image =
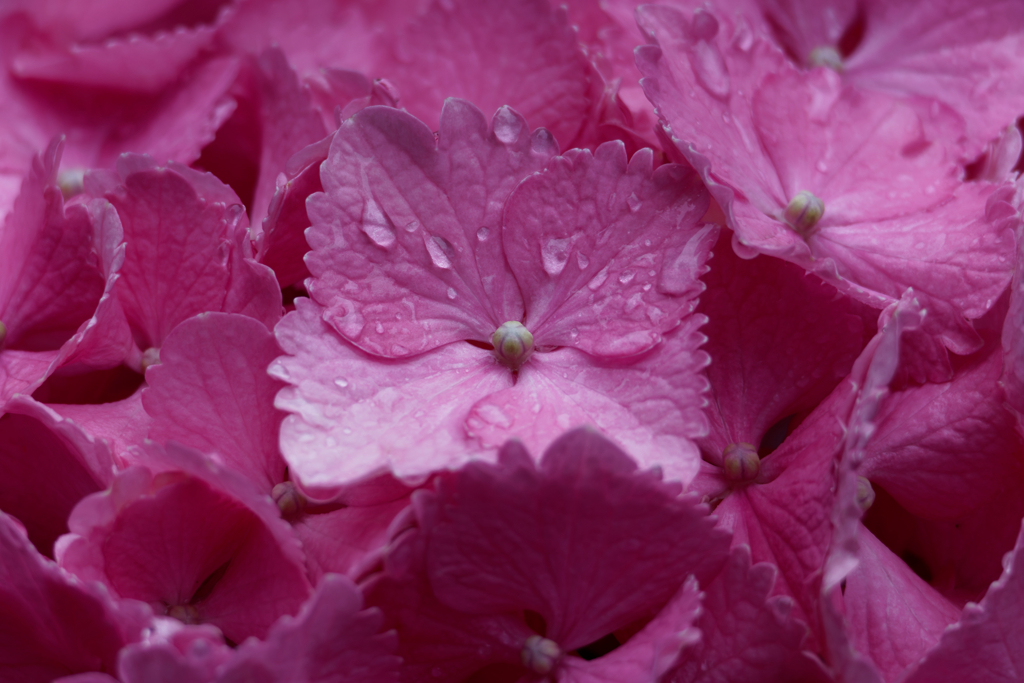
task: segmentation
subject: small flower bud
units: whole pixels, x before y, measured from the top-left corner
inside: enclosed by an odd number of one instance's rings
[[[142,354],[141,363],[140,361],[142,374],[145,374],[147,368],[160,363],[160,349],[155,347],[149,347]]]
[[[726,447],[723,452],[723,468],[726,478],[735,482],[749,482],[756,478],[759,472],[760,459],[756,450],[752,444],[746,443],[734,443]]]
[[[289,481],[285,481],[274,486],[271,493],[273,499],[281,511],[282,516],[286,517],[297,513],[304,509],[307,503],[305,496],[301,493],[293,482]]]
[[[842,72],[844,67],[842,56],[834,46],[825,45],[814,48],[810,53],[808,57],[808,63],[812,66],[825,66],[837,72]]]
[[[492,340],[495,354],[502,362],[513,370],[517,370],[529,357],[533,351],[533,336],[526,327],[517,321],[508,321],[503,324],[493,333]]]
[[[823,201],[808,191],[799,191],[784,210],[784,219],[793,229],[803,237],[807,237],[811,231],[823,216],[825,207]]]
[[[57,177],[57,184],[65,200],[69,199],[80,194],[84,191],[84,181],[85,169],[81,168],[73,168],[59,171]]]
[[[557,643],[539,635],[533,635],[526,640],[522,652],[522,664],[533,672],[539,674],[548,674],[561,659],[562,653]]]
[[[857,476],[856,502],[863,511],[867,511],[874,503],[876,495],[869,480],[861,476]]]

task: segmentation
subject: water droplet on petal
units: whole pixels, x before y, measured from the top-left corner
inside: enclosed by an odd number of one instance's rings
[[[375,326],[375,330],[377,334],[383,334],[384,332],[384,328],[381,322],[377,322]]]
[[[447,287],[447,296],[450,300],[454,300],[456,298],[457,294],[455,289],[451,287]]]
[[[362,230],[374,243],[383,248],[388,248],[394,244],[397,239],[388,219],[378,203],[369,198],[365,203],[362,218]]]
[[[494,116],[493,123],[495,137],[504,144],[510,145],[516,142],[523,131],[523,123],[508,106],[501,106]]]
[[[451,269],[452,264],[448,254],[451,248],[449,243],[442,238],[424,234],[423,241],[433,264],[437,267],[443,269]]]
[[[479,228],[476,234],[479,241],[483,242],[487,240],[490,236],[490,230],[486,226]]]
[[[634,279],[635,275],[632,271],[624,271],[618,278],[618,280],[621,284],[626,285]]]
[[[698,82],[710,93],[719,98],[726,98],[730,91],[730,78],[723,58],[716,44],[704,40],[700,40],[692,45],[689,50],[691,68]]]
[[[588,288],[592,291],[596,291],[607,279],[609,274],[607,265],[593,278],[588,282]]]
[[[588,267],[590,262],[588,257],[582,253],[577,252],[576,257],[578,266],[580,270],[584,270]]]
[[[568,259],[571,247],[571,238],[563,238],[561,239],[550,239],[542,249],[542,260],[544,270],[552,277],[559,275],[563,270]]]
[[[343,389],[349,386],[349,382],[344,378],[338,378],[334,380],[335,385]]]
[[[414,220],[405,225],[405,229],[407,232],[412,233],[416,231],[420,227],[420,223]]]

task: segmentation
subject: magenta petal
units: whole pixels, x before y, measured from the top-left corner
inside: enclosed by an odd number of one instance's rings
[[[843,600],[853,642],[858,651],[869,656],[887,680],[898,680],[908,667],[920,660],[938,641],[945,628],[959,619],[960,610],[912,572],[910,568],[867,530],[862,527],[860,531],[859,565],[846,577]]]
[[[0,676],[13,683],[37,683],[78,672],[102,671],[115,673],[117,653],[127,643],[137,640],[151,615],[142,604],[127,602],[116,605],[101,587],[83,584],[69,576],[35,550],[13,520],[0,512]]]
[[[213,38],[213,28],[203,26],[150,36],[134,34],[130,37],[112,38],[98,44],[75,44],[68,46],[32,46],[18,54],[11,65],[11,71],[20,78],[54,82],[73,86],[127,90],[143,93],[155,93],[177,81],[185,67],[204,50],[209,48]]]
[[[187,626],[169,618],[156,618],[147,638],[141,643],[131,645],[123,649],[119,657],[118,672],[122,683],[207,683],[215,679],[217,669],[228,661],[235,652],[224,643],[223,636],[217,628],[207,625]]]
[[[797,266],[764,255],[751,261],[740,260],[729,246],[728,232],[719,239],[709,264],[710,272],[702,279],[708,284],[697,309],[710,319],[702,331],[709,339],[702,348],[712,359],[706,371],[712,386],[712,432],[706,447],[718,455],[731,443],[759,444],[769,428],[782,418],[811,410],[848,374],[865,341],[865,312],[876,318],[876,312],[838,294],[834,288],[807,275]]]
[[[251,641],[245,643],[217,678],[218,683],[247,683],[255,680],[277,683],[384,683],[398,680],[400,659],[394,655],[398,645],[395,632],[380,633],[383,618],[378,609],[364,610],[362,596],[356,586],[343,577],[329,575],[322,580],[316,591],[299,614],[292,619],[283,619],[272,627],[265,642]]]
[[[343,336],[370,353],[387,357],[403,357],[467,338],[487,342],[497,327],[508,320],[522,320],[522,299],[505,259],[500,238],[501,209],[508,195],[523,178],[542,168],[556,151],[546,130],[530,133],[525,120],[509,108],[498,110],[489,126],[480,111],[465,101],[450,99],[444,105],[437,141],[425,125],[396,108],[374,107],[364,109],[340,127],[321,172],[325,194],[311,197],[308,206],[313,224],[307,236],[313,250],[306,260],[313,277],[307,284],[312,298],[326,307],[325,318]]]
[[[56,404],[48,404],[48,407],[61,416],[79,426],[88,434],[108,444],[120,469],[127,462],[131,460],[128,454],[130,447],[142,444],[147,439],[152,418],[144,411],[141,391],[137,391],[125,399],[108,403]]]
[[[612,683],[618,681],[629,681],[633,683],[653,683],[672,679],[662,677],[673,665],[681,649],[685,652],[702,638],[702,633],[696,628],[697,616],[702,613],[701,597],[696,580],[691,576],[662,610],[638,633],[634,635],[622,646],[595,660],[589,661],[573,658],[562,660],[563,673],[558,680],[564,683]]]
[[[271,365],[271,375],[292,385],[279,391],[275,406],[290,413],[281,426],[281,451],[293,474],[305,488],[331,495],[341,486],[361,482],[392,470],[396,477],[417,484],[436,470],[457,467],[475,456],[495,457],[493,451],[467,443],[463,425],[470,408],[479,398],[511,386],[511,373],[488,352],[465,343],[452,344],[408,360],[389,361],[371,358],[338,337],[322,320],[321,308],[307,299],[297,299],[295,311],[287,315],[274,331],[285,354]]]
[[[1024,646],[1021,619],[1024,612],[1024,569],[1022,565],[1024,542],[1023,531],[1013,551],[1005,557],[1003,576],[990,587],[980,604],[968,603],[959,622],[943,634],[938,644],[905,680],[909,683],[942,683],[958,681],[983,680],[998,683],[1016,681],[1024,667]]]
[[[114,467],[110,448],[82,430],[79,426],[26,396],[18,396],[7,405],[5,414],[0,420],[0,509],[17,518],[27,528],[29,540],[44,554],[52,556],[54,540],[67,531],[66,521],[71,511],[81,498],[106,488],[113,477]]]
[[[456,97],[472,102],[487,114],[506,104],[520,112],[531,125],[548,128],[564,150],[574,145],[581,124],[592,104],[588,97],[591,80],[598,77],[580,47],[564,11],[543,0],[525,0],[512,5],[500,0],[457,0],[447,5],[434,3],[394,42],[394,64],[381,66],[385,76],[394,81],[402,94],[402,104],[434,130],[438,127],[437,113],[447,97]]]
[[[643,468],[661,466],[668,480],[688,482],[695,476],[700,457],[693,440],[707,433],[707,424],[702,412],[706,382],[699,372],[707,362],[705,353],[695,350],[704,337],[697,330],[704,320],[699,316],[691,316],[651,351],[627,362],[597,359],[570,348],[535,354],[521,370],[515,386],[480,399],[466,417],[466,433],[485,447],[497,448],[511,437],[522,440],[533,453],[543,450],[566,429],[592,424],[627,450]]]
[[[708,207],[708,197],[696,176],[683,166],[665,165],[653,170],[651,150],[638,151],[628,162],[622,143],[605,143],[592,155],[585,150],[554,159],[543,173],[525,179],[508,199],[503,220],[502,243],[525,300],[526,317],[522,322],[531,330],[538,345],[573,346],[596,356],[629,356],[645,351],[658,342],[662,334],[676,326],[691,311],[703,286],[698,280],[705,270],[704,261],[717,236],[717,229],[697,223]]]
[[[118,294],[140,350],[160,346],[172,328],[185,319],[205,311],[243,312],[271,326],[280,314],[280,295],[271,271],[253,262],[244,223],[245,213],[233,192],[213,177],[179,166],[160,168],[149,158],[126,155],[119,160],[117,177],[100,176],[87,178],[87,190],[103,194],[117,208],[129,246],[121,273]]]
[[[217,453],[227,465],[252,481],[259,488],[268,493],[274,485],[284,480],[285,466],[278,449],[278,429],[285,414],[273,408],[274,396],[283,384],[268,377],[265,369],[281,352],[270,331],[259,321],[238,314],[208,313],[186,320],[169,334],[160,353],[160,363],[147,369],[146,378],[149,386],[143,393],[142,400],[147,412],[153,419],[148,436],[158,442],[175,441],[207,453]]]
[[[250,635],[263,636],[279,615],[296,613],[310,592],[297,542],[277,515],[270,501],[234,484],[244,499],[225,492],[218,484],[232,482],[231,474],[180,448],[167,451],[172,459],[193,460],[198,476],[169,470],[155,478],[144,468],[130,468],[116,477],[113,493],[96,494],[82,501],[72,514],[69,524],[73,533],[61,539],[58,550],[62,565],[80,576],[100,578],[118,594],[148,602],[158,614],[188,611],[192,622],[216,624],[232,641],[240,642]]]
[[[801,648],[807,633],[806,626],[793,618],[790,613],[792,602],[786,597],[769,597],[775,580],[776,571],[772,565],[765,563],[751,565],[749,548],[741,545],[734,548],[727,563],[720,574],[704,588],[701,616],[695,625],[702,631],[701,642],[683,652],[679,663],[664,680],[671,683],[743,681],[747,683],[771,683],[782,680],[823,683],[832,680],[818,659]]]
[[[589,429],[571,431],[549,447],[536,471],[530,461],[505,461],[499,466],[471,464],[439,488],[436,500],[438,522],[424,530],[430,535],[427,564],[434,593],[446,605],[472,615],[531,609],[546,619],[548,637],[568,651],[587,644],[663,605],[679,588],[680,578],[692,573],[703,581],[716,573],[725,554],[725,536],[715,530],[694,498],[679,499],[677,487],[661,483],[654,475],[635,471],[635,464],[613,444]]]
[[[89,211],[81,203],[66,207],[56,180],[64,143],[62,138],[55,138],[44,153],[36,157],[15,204],[0,232],[0,319],[7,329],[2,348],[35,351],[59,348],[95,310],[103,291],[105,279],[93,248],[93,229]]]
[[[302,88],[297,76],[280,50],[271,48],[263,52],[256,61],[256,77],[259,87],[261,107],[261,144],[260,172],[250,213],[250,222],[258,226],[267,215],[269,206],[276,189],[279,175],[286,170],[286,164],[295,152],[323,138],[327,131],[313,107],[308,90]]]

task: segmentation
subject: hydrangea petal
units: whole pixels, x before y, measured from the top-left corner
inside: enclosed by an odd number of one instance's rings
[[[447,345],[436,351],[407,360],[386,362],[368,356],[338,337],[322,319],[322,309],[310,300],[296,299],[296,311],[286,315],[274,332],[286,355],[272,364],[271,375],[291,385],[279,391],[275,406],[290,413],[281,426],[281,450],[291,472],[310,492],[336,492],[339,487],[363,481],[391,470],[400,479],[418,483],[435,470],[456,467],[475,456],[485,455],[466,443],[462,422],[477,397],[511,386],[511,374],[487,352],[465,343]]]
[[[587,424],[595,426],[631,453],[643,467],[660,466],[669,480],[688,482],[694,477],[699,460],[693,439],[706,434],[707,424],[702,412],[706,382],[699,373],[707,357],[695,349],[703,339],[697,329],[704,321],[698,316],[692,316],[651,351],[627,362],[596,359],[570,348],[535,354],[521,370],[515,386],[479,400],[466,417],[466,433],[486,447],[497,448],[509,438],[521,439],[534,453],[543,449],[567,429]]]
[[[1024,569],[1022,565],[1024,536],[1022,532],[1013,551],[1004,558],[1004,571],[1002,577],[990,587],[980,604],[969,603],[965,608],[960,622],[943,634],[938,644],[905,680],[911,683],[981,680],[997,682],[1016,680],[1024,666],[1021,655],[1024,650],[1020,639],[1024,631],[1020,624],[1024,601]]]
[[[702,637],[699,643],[684,651],[679,662],[665,680],[669,683],[744,681],[748,683],[769,683],[780,680],[794,680],[823,683],[832,680],[818,659],[800,649],[807,633],[806,626],[791,617],[791,600],[780,596],[769,598],[777,571],[768,563],[751,564],[749,547],[741,545],[733,549],[722,572],[705,587],[701,615],[695,625],[701,629]]]
[[[697,222],[707,209],[707,196],[695,174],[682,166],[664,165],[654,170],[651,150],[640,151],[627,161],[623,143],[605,143],[592,155],[584,150],[554,159],[543,173],[524,179],[508,199],[503,220],[502,243],[525,300],[526,317],[522,322],[532,331],[538,345],[573,346],[594,355],[610,357],[635,355],[652,347],[664,332],[675,327],[694,307],[696,295],[704,288],[698,281],[718,230]]]
[[[217,453],[226,465],[247,477],[265,492],[284,479],[285,466],[277,447],[278,430],[284,414],[273,408],[274,396],[284,384],[269,377],[265,370],[281,352],[271,333],[260,321],[238,314],[208,313],[184,321],[169,334],[160,354],[160,363],[149,368],[145,374],[149,386],[143,393],[142,400],[147,412],[153,419],[148,436],[161,443],[172,440],[204,452]]]
[[[102,671],[115,672],[117,655],[121,647],[139,638],[150,616],[144,605],[122,602],[118,607],[100,587],[81,584],[38,553],[12,518],[0,511],[0,663],[0,672],[5,680],[29,683],[49,680],[76,672]]]
[[[564,150],[574,145],[581,123],[593,105],[588,97],[591,79],[599,78],[582,51],[564,10],[552,7],[548,0],[524,0],[513,5],[499,0],[455,0],[449,3],[435,2],[395,40],[393,61],[377,68],[399,88],[404,106],[433,130],[438,129],[437,113],[446,97],[457,97],[472,102],[487,114],[506,104],[522,114],[533,126],[547,127]]]
[[[704,444],[707,456],[719,455],[731,443],[759,444],[770,427],[784,417],[810,411],[846,376],[865,342],[868,321],[876,312],[840,295],[829,285],[807,275],[797,266],[764,255],[751,261],[740,260],[729,246],[730,234],[720,236],[709,264],[710,271],[703,279],[707,287],[696,310],[709,318],[702,331],[709,339],[702,348],[712,359],[706,371],[711,384],[712,433]]]
[[[308,284],[311,297],[326,308],[325,319],[342,335],[369,353],[389,357],[408,356],[454,341],[469,339],[486,342],[501,323],[522,318],[522,300],[502,251],[500,235],[501,206],[518,181],[543,167],[556,151],[548,134],[541,130],[531,135],[524,119],[507,107],[498,111],[489,127],[480,111],[469,103],[450,98],[443,109],[437,141],[427,127],[409,115],[393,108],[368,107],[344,123],[336,135],[321,174],[326,194],[312,197],[308,205],[313,225],[307,237],[313,250],[306,260],[313,277]]]
[[[858,651],[869,656],[887,680],[898,680],[908,667],[918,661],[936,644],[945,628],[959,619],[960,610],[912,572],[910,568],[867,530],[862,527],[859,534],[859,564],[846,578],[843,600],[853,642]]]
[[[0,420],[0,509],[18,518],[27,530],[29,538],[41,553],[52,556],[54,540],[67,531],[66,520],[75,504],[85,496],[106,488],[115,473],[110,448],[82,430],[79,426],[39,403],[25,396],[18,396],[6,406],[6,413]]]
[[[329,575],[322,580],[316,591],[297,616],[291,619],[283,619],[273,626],[264,642],[250,641],[239,648],[236,655],[222,670],[216,680],[220,683],[243,683],[255,680],[285,683],[385,683],[399,680],[399,658],[394,655],[397,645],[395,632],[379,633],[383,619],[378,610],[364,610],[362,596],[356,586],[343,577]]]
[[[529,460],[495,466],[474,463],[463,469],[451,483],[443,482],[437,493],[439,520],[430,530],[427,566],[433,591],[447,606],[472,614],[533,609],[546,619],[548,637],[569,650],[589,643],[665,603],[678,589],[680,577],[693,573],[702,581],[716,573],[724,558],[725,536],[715,531],[694,499],[676,499],[678,489],[646,473],[635,472],[635,464],[619,449],[593,431],[585,429],[568,432],[546,451],[536,471]],[[655,514],[665,522],[644,524],[644,541],[637,539],[637,519],[651,520]],[[584,577],[576,573],[581,565],[589,568]]]

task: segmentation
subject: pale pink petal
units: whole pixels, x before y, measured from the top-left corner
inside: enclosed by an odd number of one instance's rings
[[[741,545],[734,548],[722,572],[704,587],[701,616],[694,625],[703,633],[700,642],[683,651],[678,664],[664,680],[670,683],[712,682],[731,683],[770,683],[783,680],[823,683],[832,680],[821,663],[811,653],[801,650],[808,629],[790,615],[792,601],[784,597],[769,598],[777,572],[771,564],[761,563],[751,566],[749,548]]]
[[[148,0],[137,2],[122,0],[91,0],[69,7],[58,0],[44,0],[40,2],[19,2],[13,3],[17,8],[28,13],[34,24],[54,37],[63,40],[77,39],[82,40],[99,39],[109,34],[127,30],[151,22],[180,4],[183,0]]]
[[[273,407],[274,396],[284,384],[269,377],[265,370],[281,352],[271,332],[257,320],[237,314],[209,313],[185,320],[169,334],[160,352],[160,363],[149,368],[145,374],[149,385],[141,399],[148,415],[153,418],[148,436],[158,442],[174,441],[207,453],[217,453],[225,464],[251,480],[259,488],[268,493],[274,485],[284,480],[285,466],[278,451],[277,434],[284,414]]]
[[[254,680],[285,683],[385,683],[399,680],[399,658],[395,656],[397,638],[395,632],[380,633],[383,617],[376,609],[364,610],[362,595],[355,585],[343,577],[329,575],[323,579],[314,594],[295,618],[281,620],[272,627],[265,642],[249,641],[237,650],[237,654],[222,670],[216,680],[220,683],[247,683]]]
[[[509,193],[523,178],[542,168],[556,151],[546,130],[530,133],[525,120],[509,108],[499,109],[489,127],[480,111],[465,101],[450,99],[445,104],[437,140],[427,127],[406,113],[390,108],[369,107],[344,123],[336,135],[321,174],[326,194],[312,196],[308,205],[313,226],[306,236],[313,249],[306,262],[314,277],[307,283],[312,298],[326,307],[325,320],[352,342],[377,356],[400,357],[418,353],[452,341],[471,339],[488,342],[494,330],[507,320],[522,320],[522,300],[502,253],[501,209]]]
[[[217,669],[230,660],[235,652],[224,643],[223,636],[218,628],[208,625],[187,626],[173,619],[157,617],[142,642],[130,645],[123,649],[118,661],[118,672],[122,683],[178,683],[184,681],[191,683],[207,683],[215,678]]]
[[[1024,353],[1024,266],[1024,239],[1018,239],[1015,260],[1015,268],[1010,289],[1009,309],[1007,312],[1002,332],[1003,361],[1004,369],[1002,380],[1007,402],[1020,421],[1024,415],[1024,363],[1021,358]]]
[[[465,343],[449,344],[436,351],[407,360],[393,361],[374,359],[338,337],[322,319],[322,308],[306,299],[296,299],[296,310],[286,316],[274,331],[285,354],[271,365],[271,375],[291,385],[279,391],[275,406],[290,413],[281,426],[281,450],[293,476],[300,481],[305,489],[329,495],[340,487],[364,481],[391,470],[397,478],[417,484],[435,470],[457,467],[473,457],[494,457],[492,449],[486,451],[467,442],[463,425],[468,411],[479,398],[512,385],[511,373],[497,362],[493,354]]]
[[[393,57],[376,67],[402,92],[402,104],[432,130],[439,129],[438,115],[446,98],[455,97],[470,101],[488,115],[505,104],[515,109],[534,127],[548,128],[563,149],[575,146],[580,125],[593,104],[588,96],[591,79],[599,78],[580,47],[564,10],[544,0],[525,0],[512,4],[499,0],[455,0],[449,3],[436,2],[393,41]]]
[[[502,243],[525,301],[526,317],[522,321],[532,332],[538,345],[573,346],[596,356],[632,356],[649,349],[691,312],[703,285],[697,280],[705,271],[705,261],[718,229],[697,223],[708,207],[707,195],[695,174],[682,166],[664,165],[654,170],[651,150],[638,151],[628,162],[623,143],[605,143],[593,155],[583,150],[553,160],[543,173],[525,179],[507,200],[502,227]]]
[[[697,330],[704,320],[699,316],[691,316],[683,325],[669,333],[653,350],[629,362],[595,359],[572,348],[534,354],[519,373],[515,386],[480,399],[466,416],[466,433],[485,447],[497,448],[510,438],[521,439],[533,453],[543,450],[566,429],[592,424],[630,453],[642,467],[661,467],[668,480],[688,482],[695,476],[700,457],[692,440],[707,433],[707,424],[702,412],[706,381],[699,373],[707,361],[704,353],[696,350],[703,337]]]

